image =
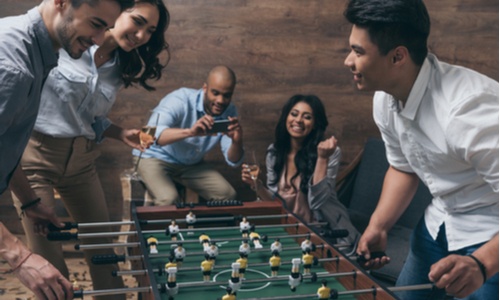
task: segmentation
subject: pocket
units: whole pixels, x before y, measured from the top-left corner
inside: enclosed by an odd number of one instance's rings
[[[83,101],[89,92],[89,88],[87,82],[87,76],[81,73],[77,73],[70,69],[66,66],[61,65],[53,70],[51,74],[47,80],[47,84],[53,87],[55,92],[59,99],[63,102],[70,102],[74,101],[79,102]]]

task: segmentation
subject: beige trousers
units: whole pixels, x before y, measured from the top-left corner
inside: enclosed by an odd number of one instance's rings
[[[97,174],[94,162],[99,155],[94,142],[82,137],[74,138],[53,138],[34,131],[21,161],[23,169],[27,176],[31,186],[44,204],[51,207],[55,207],[54,188],[59,193],[66,209],[75,222],[79,223],[102,222],[109,222],[109,214],[102,187]],[[44,237],[34,233],[31,219],[23,217],[22,222],[28,241],[29,247],[36,253],[44,257],[56,267],[64,276],[69,277],[68,270],[64,260],[61,243],[49,241]],[[93,255],[114,254],[113,248],[82,251],[88,264],[94,290],[120,288],[124,286],[121,277],[112,277],[112,271],[118,270],[118,265],[93,265],[91,261]],[[113,241],[106,238],[86,238],[79,240],[81,244],[109,243]],[[111,228],[99,227],[91,229],[79,229],[79,233],[111,231]],[[126,299],[125,295],[95,297],[97,299]],[[15,205],[19,212],[20,201],[13,195]]]
[[[209,164],[203,162],[198,164],[185,166],[186,165],[173,164],[154,158],[142,158],[138,167],[138,172],[147,188],[148,191],[154,200],[154,205],[168,205],[181,201],[175,185],[174,181],[179,183],[192,190],[204,199],[208,201],[234,200],[236,196],[236,192],[227,180]]]

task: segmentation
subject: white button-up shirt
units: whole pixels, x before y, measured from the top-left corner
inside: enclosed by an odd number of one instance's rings
[[[404,107],[390,95],[383,92],[375,92],[373,110],[374,119],[381,132],[386,147],[388,162],[395,168],[402,171],[416,173],[428,187],[434,198],[425,213],[426,226],[432,237],[436,238],[441,224],[445,224],[448,249],[452,251],[490,240],[498,231],[499,196],[498,192],[499,148],[499,86],[497,82],[472,70],[440,62],[430,53],[423,65]]]

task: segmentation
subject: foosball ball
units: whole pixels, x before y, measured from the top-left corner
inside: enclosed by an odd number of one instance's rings
[[[333,245],[325,241],[326,223],[304,224],[278,202],[235,202],[227,203],[190,206],[138,207],[131,205],[131,231],[119,233],[129,235],[128,243],[105,245],[84,245],[80,247],[107,247],[126,246],[129,250],[127,255],[104,256],[94,257],[93,262],[100,264],[123,261],[130,261],[133,270],[116,272],[115,276],[132,275],[137,277],[138,287],[115,290],[93,291],[77,291],[75,297],[137,292],[143,300],[173,299],[177,300],[210,299],[234,300],[240,299],[397,299],[390,289],[432,289],[430,285],[392,288],[384,288],[356,263],[356,257],[347,257]],[[341,230],[335,234],[343,235]]]

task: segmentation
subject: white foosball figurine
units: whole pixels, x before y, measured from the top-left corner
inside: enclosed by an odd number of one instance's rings
[[[270,247],[271,251],[272,254],[274,251],[278,251],[276,252],[281,253],[282,249],[282,245],[279,238],[276,238],[274,242],[272,243]]]
[[[311,250],[312,252],[312,245],[313,245],[310,239],[308,238],[306,238],[301,244],[301,248],[303,252],[306,252],[308,248],[310,252]]]
[[[209,256],[210,260],[215,261],[215,260],[219,253],[217,245],[214,243],[212,243],[205,251]]]
[[[171,237],[171,240],[176,241],[177,239],[178,234],[180,230],[178,225],[177,224],[175,220],[172,220],[171,223],[168,228],[168,232]]]
[[[243,217],[242,220],[239,225],[240,225],[240,231],[242,234],[242,238],[248,238],[248,236],[251,226],[249,222],[248,222],[246,217]]]
[[[192,230],[194,227],[195,222],[196,224],[196,217],[194,213],[190,210],[188,214],[186,216],[186,222],[188,229],[189,230]],[[187,233],[187,235],[194,235],[194,233],[193,231],[189,231]]]
[[[232,264],[231,266],[232,270],[231,277],[228,282],[229,283],[229,287],[231,288],[233,292],[237,292],[240,289],[241,285],[241,281],[239,275],[240,263],[235,263],[237,262],[233,263]]]
[[[249,244],[247,239],[244,239],[242,242],[242,243],[239,248],[239,253],[241,253],[247,256],[251,253],[251,248]]]
[[[300,273],[300,267],[301,259],[299,258],[295,258],[293,259],[292,260],[292,266],[291,273],[289,276],[289,284],[291,291],[295,291],[297,286],[300,284],[302,277]]]
[[[180,242],[174,250],[174,255],[176,263],[179,268],[181,267],[184,259],[186,255],[186,251],[183,247],[181,243]]]
[[[177,295],[178,291],[178,286],[176,280],[177,267],[169,267],[167,270],[167,282],[166,286],[168,295],[171,296]]]

